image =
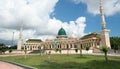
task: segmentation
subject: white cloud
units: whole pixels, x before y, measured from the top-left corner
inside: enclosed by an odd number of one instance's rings
[[[66,31],[68,36],[70,36],[71,33],[76,33],[78,37],[80,37],[86,34],[84,32],[86,26],[85,21],[86,23],[86,18],[84,17],[79,17],[74,21],[70,21],[67,23],[68,22],[63,22],[55,18],[49,20],[49,22],[47,26],[48,26],[48,30],[53,34],[53,32],[56,36],[58,32],[58,31],[61,27],[61,24],[62,26]]]
[[[58,1],[59,0],[0,0],[0,33],[0,39],[11,40],[12,40],[12,36],[14,31],[15,33],[15,35],[14,36],[17,41],[19,34],[20,21],[21,22],[23,22],[23,29],[24,27],[23,36],[23,40],[30,38],[40,38],[44,40],[49,37],[54,38],[57,34],[62,24],[63,27],[66,31],[68,35],[69,36],[72,32],[76,33],[79,37],[84,35],[85,34],[84,31],[86,24],[85,25],[86,19],[85,17],[79,17],[74,21],[67,22],[63,22],[60,20],[55,18],[55,17],[51,19],[50,16],[53,13],[54,9],[55,6]]]
[[[117,13],[120,13],[120,0],[103,0],[103,4],[105,15],[109,16],[113,15]],[[72,0],[77,4],[79,4],[81,2],[87,4],[87,8],[88,12],[89,12],[95,15],[98,14],[99,14],[99,1],[101,0],[94,0],[94,3],[93,0]]]

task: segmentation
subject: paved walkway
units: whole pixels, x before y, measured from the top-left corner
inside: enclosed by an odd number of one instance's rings
[[[0,61],[0,69],[25,69],[16,65],[5,62]]]

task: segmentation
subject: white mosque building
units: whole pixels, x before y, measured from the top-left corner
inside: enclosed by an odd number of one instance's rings
[[[69,38],[68,35],[67,35],[65,30],[62,26],[58,31],[58,34],[57,34],[55,39],[48,39],[45,41],[43,41],[39,39],[29,39],[25,42],[25,46],[27,49],[28,50],[35,50],[44,49],[46,52],[51,51],[52,51],[53,54],[54,52],[53,53],[54,49],[58,48],[61,49],[62,53],[67,53],[68,49],[70,52],[70,53],[74,53],[76,52],[72,50],[78,49],[82,49],[82,51],[84,51],[86,47],[86,46],[90,46],[90,53],[99,52],[99,49],[103,46],[109,46],[107,47],[111,48],[110,45],[109,32],[110,31],[106,29],[106,25],[104,16],[102,4],[102,0],[100,0],[100,13],[101,19],[102,31],[101,29],[100,33],[96,33],[94,32],[90,34],[84,36],[80,38],[77,38],[74,34],[73,32]]]
[[[91,53],[94,52],[96,52],[94,51],[100,47],[100,38],[98,34],[96,33],[95,32],[84,36],[85,37],[79,38],[77,38],[73,33],[69,38],[66,33],[66,32],[62,26],[59,30],[57,35],[55,39],[48,39],[45,41],[44,42],[39,39],[28,39],[25,44],[25,45],[28,51],[29,50],[36,50],[43,49],[47,51],[53,50],[53,51],[58,48],[62,50],[63,52],[61,53],[67,53],[68,49],[70,53],[75,53],[75,49],[82,49],[84,51],[86,48],[86,46],[90,46],[90,49]]]

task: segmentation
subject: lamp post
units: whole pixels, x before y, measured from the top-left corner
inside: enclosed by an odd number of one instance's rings
[[[12,46],[14,46],[14,33],[13,31],[12,42]]]

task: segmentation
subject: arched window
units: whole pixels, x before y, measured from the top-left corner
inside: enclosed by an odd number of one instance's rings
[[[69,45],[67,43],[67,49],[69,49]]]
[[[77,45],[74,45],[74,48],[77,48]]]

